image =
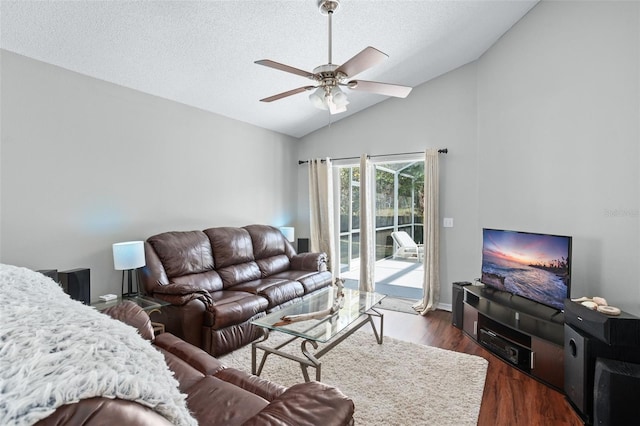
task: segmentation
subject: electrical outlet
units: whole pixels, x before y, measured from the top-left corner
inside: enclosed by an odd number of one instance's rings
[[[443,225],[446,228],[452,228],[453,226],[453,218],[444,218]]]

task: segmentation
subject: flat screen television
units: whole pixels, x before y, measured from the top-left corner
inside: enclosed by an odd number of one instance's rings
[[[506,291],[560,310],[564,309],[564,300],[570,296],[572,238],[568,236],[553,235],[484,228],[483,232],[482,247],[482,265],[481,282],[487,286]]]

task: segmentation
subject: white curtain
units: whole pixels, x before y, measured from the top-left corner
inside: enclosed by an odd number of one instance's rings
[[[374,212],[375,210],[375,172],[369,160],[368,155],[362,154],[360,164],[360,275],[359,290],[370,292],[374,292],[374,274],[376,257]]]
[[[423,296],[422,300],[412,307],[423,316],[431,311],[436,309],[439,301],[440,292],[439,269],[439,178],[439,162],[437,149],[430,149],[425,152],[425,156],[424,193],[425,193],[424,208],[424,269]]]
[[[310,235],[311,252],[323,252],[327,254],[328,258],[327,265],[333,276],[333,282],[338,275],[337,264],[335,253],[333,180],[331,160],[328,158],[324,159],[309,160]]]

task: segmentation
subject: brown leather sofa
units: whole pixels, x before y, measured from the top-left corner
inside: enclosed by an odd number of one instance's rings
[[[261,330],[253,325],[252,321],[330,285],[332,277],[326,266],[326,255],[322,253],[308,253],[298,254],[277,228],[264,225],[250,225],[243,227],[219,227],[196,231],[166,232],[148,238],[145,244],[146,266],[140,269],[141,290],[148,295],[172,303],[151,316],[153,320],[163,323],[167,331],[215,356],[222,355],[252,342],[261,335]]]
[[[179,383],[179,390],[186,395],[187,407],[199,425],[265,425],[346,425],[353,424],[354,403],[336,388],[317,382],[301,383],[288,388],[233,368],[227,368],[219,361],[201,350],[169,333],[161,333],[155,339],[148,315],[137,305],[128,301],[102,311],[137,328],[142,337],[152,341],[155,347],[163,354],[167,364]],[[138,403],[119,399],[93,398],[56,408],[56,412],[35,424],[40,425],[96,425],[101,424],[124,425],[166,425],[170,424],[164,417]],[[161,368],[151,365],[147,368]]]

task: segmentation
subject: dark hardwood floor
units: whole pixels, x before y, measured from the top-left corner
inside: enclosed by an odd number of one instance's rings
[[[440,348],[481,356],[489,361],[482,403],[478,422],[479,426],[498,425],[551,425],[555,426],[568,425],[583,425],[582,421],[568,403],[563,394],[537,381],[509,365],[489,352],[472,340],[457,328],[451,325],[451,313],[444,311],[431,312],[426,316],[415,315],[387,310],[381,310],[384,315],[384,336]]]

